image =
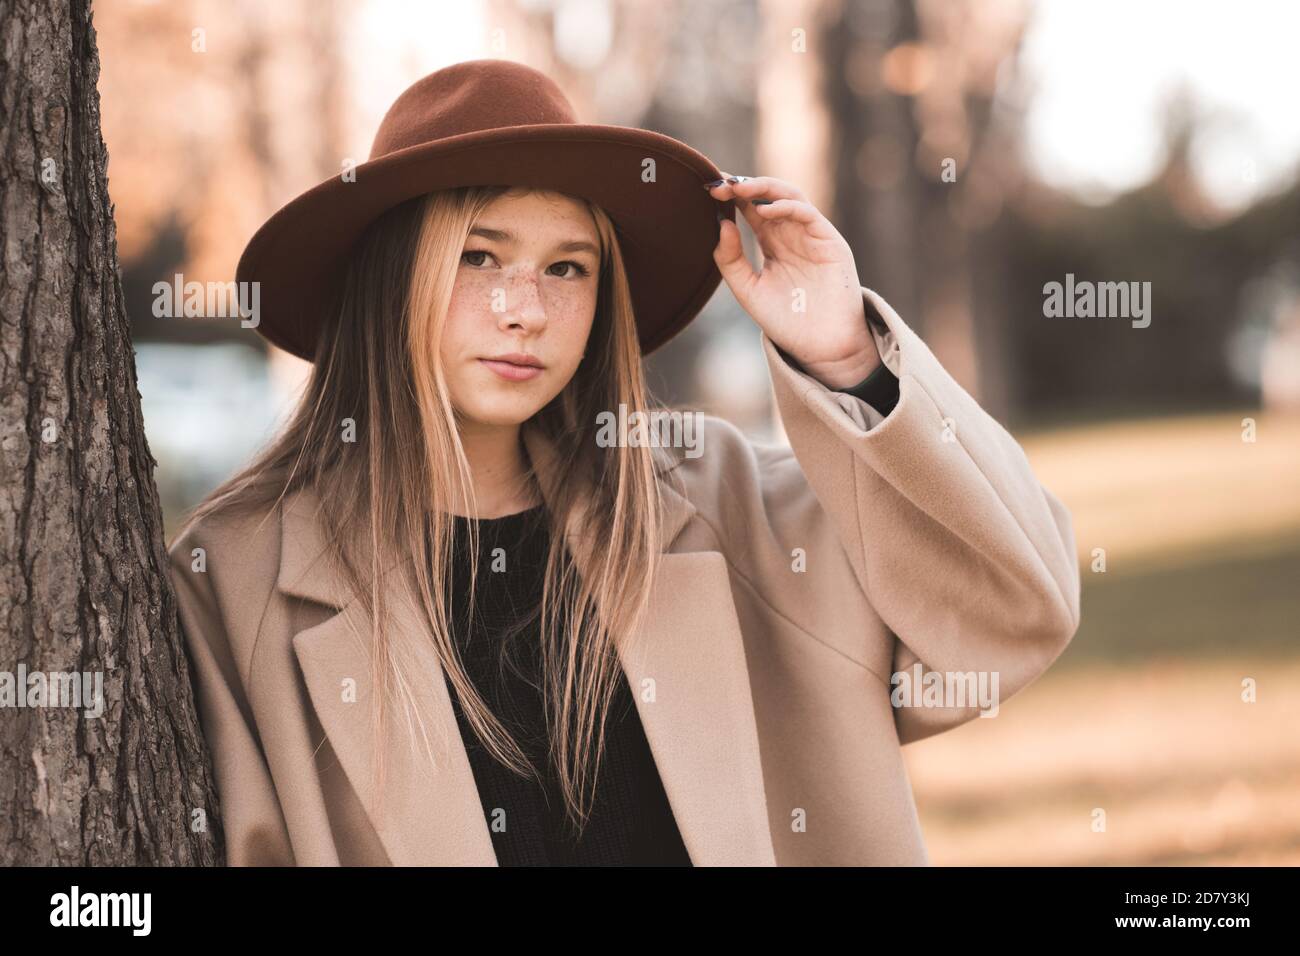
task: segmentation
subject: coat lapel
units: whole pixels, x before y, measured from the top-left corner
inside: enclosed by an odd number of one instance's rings
[[[437,764],[430,768],[424,749],[424,739],[407,727],[399,707],[394,707],[385,745],[384,801],[376,806],[372,769],[375,739],[370,720],[372,630],[370,620],[336,571],[329,566],[315,497],[303,492],[287,505],[282,524],[282,550],[278,589],[287,594],[340,608],[340,612],[317,626],[297,633],[292,642],[314,709],[336,755],[369,816],[393,865],[495,866],[496,859],[466,753],[460,739],[442,669],[430,641],[416,639],[424,630],[416,609],[409,574],[391,574],[387,594],[389,636],[412,648],[418,672],[428,676],[410,683],[420,712],[430,722],[427,731]],[[344,696],[345,687],[355,686],[355,694]]]
[[[665,554],[656,573],[651,612],[635,640],[619,646],[619,653],[663,784],[688,853],[696,866],[774,866],[754,713],[741,633],[731,597],[728,568],[721,552]]]
[[[397,865],[496,865],[497,859],[440,665],[430,641],[419,639],[424,630],[408,572],[390,574],[388,625],[417,651],[416,666],[429,678],[412,684],[438,764],[429,768],[418,728],[407,727],[398,707],[385,739],[387,769],[384,803],[375,807],[371,775],[374,741],[369,722],[371,627],[341,577],[330,567],[314,496],[303,491],[285,502],[278,587],[283,593],[340,609],[334,617],[294,636],[293,644],[316,714],[392,862]],[[741,631],[733,604],[726,560],[718,551],[662,554],[655,576],[650,610],[637,634],[615,643],[661,778],[688,853],[695,865],[774,865],[755,721]],[[664,540],[666,550],[696,510],[688,499],[664,484]],[[525,428],[525,444],[539,473],[552,468],[553,450],[545,438]],[[591,559],[579,536],[580,512],[567,522],[565,540],[581,574]],[[343,694],[348,681],[356,682],[355,704]]]

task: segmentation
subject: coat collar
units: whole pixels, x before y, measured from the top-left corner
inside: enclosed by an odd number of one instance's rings
[[[728,565],[719,551],[672,554],[668,549],[697,510],[692,501],[662,481],[664,553],[655,574],[649,614],[634,639],[616,642],[620,660],[687,850],[696,865],[775,865],[742,632],[732,601]],[[359,703],[370,699],[370,622],[327,556],[327,543],[317,516],[322,502],[305,490],[284,501],[278,590],[287,595],[339,609],[335,616],[294,636],[293,645],[318,718],[394,865],[495,865],[495,853],[438,660],[430,642],[415,641],[417,665],[432,679],[413,682],[419,711],[436,719],[436,769],[428,767],[401,721],[394,721],[386,744],[387,800],[373,808],[370,772],[374,743],[364,709],[341,700],[340,682],[354,680]],[[411,574],[404,568],[388,577],[389,628],[416,635],[423,630]],[[545,493],[556,457],[552,444],[538,433],[525,428],[524,441]],[[580,511],[566,523],[565,537],[580,574],[589,559],[578,534]]]

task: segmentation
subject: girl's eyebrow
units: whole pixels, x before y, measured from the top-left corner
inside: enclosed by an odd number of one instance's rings
[[[512,244],[518,241],[518,237],[513,233],[507,230],[495,229],[483,226],[474,226],[470,231],[469,236],[478,236],[493,241]],[[585,251],[599,257],[599,249],[589,241],[577,239],[572,239],[555,244],[552,251],[563,252]]]

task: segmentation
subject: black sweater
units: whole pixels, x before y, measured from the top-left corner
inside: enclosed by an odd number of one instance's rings
[[[504,723],[544,780],[543,786],[506,768],[484,747],[464,715],[454,688],[446,682],[500,866],[554,865],[691,865],[663,788],[625,675],[620,675],[606,729],[606,748],[596,781],[592,812],[580,837],[575,838],[547,751],[546,726],[539,689],[539,604],[549,538],[542,506],[513,515],[479,521],[479,572],[476,586],[474,622],[468,623],[468,519],[456,517],[456,545],[450,605],[457,643],[470,679],[493,712]],[[529,617],[528,627],[506,640],[504,631],[522,616]],[[492,571],[496,548],[504,559],[505,570]]]
[[[468,622],[468,519],[457,517],[451,610],[457,643],[471,681],[541,774],[543,783],[514,774],[489,753],[466,720],[453,686],[447,686],[500,865],[608,865],[691,866],[663,788],[625,675],[621,676],[608,718],[605,754],[600,765],[591,815],[580,837],[575,835],[566,814],[546,746],[546,724],[538,687],[539,604],[549,537],[542,506],[513,515],[479,521],[479,571],[474,620]],[[887,417],[899,400],[899,379],[882,363],[863,383],[839,390],[862,399]],[[529,618],[526,628],[506,640],[506,629],[524,615]],[[493,572],[494,551],[500,547],[506,569]]]

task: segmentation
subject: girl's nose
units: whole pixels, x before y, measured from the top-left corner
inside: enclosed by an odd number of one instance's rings
[[[542,298],[540,286],[536,276],[530,274],[516,277],[507,281],[504,291],[505,295],[505,307],[499,318],[499,326],[504,330],[513,328],[529,332],[535,332],[544,326],[546,318],[545,305]]]

